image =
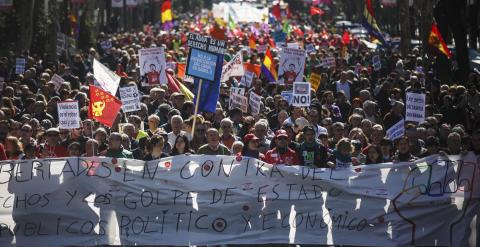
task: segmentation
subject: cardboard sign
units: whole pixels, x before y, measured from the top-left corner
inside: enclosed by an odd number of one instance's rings
[[[137,86],[131,86],[127,87],[123,87],[119,89],[120,93],[120,97],[122,102],[122,110],[125,112],[130,112],[137,111],[141,109],[140,104],[140,97]]]
[[[336,67],[336,61],[335,57],[327,57],[322,60],[322,64],[324,68],[332,68]]]
[[[293,96],[292,105],[295,106],[299,106],[301,107],[306,106],[310,106],[310,99],[311,101],[310,92],[310,83],[306,82],[295,82],[293,86]]]
[[[305,51],[301,49],[285,48],[280,52],[280,61],[279,66],[278,79],[277,83],[280,84],[293,85],[294,82],[301,81],[303,80],[303,75],[305,64]]]
[[[58,128],[61,129],[73,129],[80,128],[80,119],[78,101],[63,101],[57,103],[58,116],[59,122]]]
[[[242,75],[240,82],[239,81],[240,85],[244,85],[245,87],[250,88],[253,81],[254,75],[256,75],[252,72],[248,71],[247,70],[243,77]]]
[[[239,108],[243,111],[241,112],[247,113],[248,111],[248,101],[247,97],[244,96],[236,93],[232,93],[230,99],[231,97],[232,103],[232,108]]]
[[[226,42],[222,40],[216,40],[209,37],[198,34],[193,33],[189,33],[188,37],[187,44],[190,48],[190,51],[188,56],[186,74],[193,77],[210,81],[214,81],[221,78],[215,78],[218,56],[224,54],[226,50]]]
[[[283,98],[287,101],[289,105],[292,105],[293,97],[293,91],[291,90],[287,91],[282,91],[281,94],[282,98]]]
[[[408,92],[406,94],[406,117],[405,121],[410,121],[420,123],[424,121],[425,119],[425,94],[412,93]]]
[[[167,82],[166,74],[166,70],[165,53],[162,47],[154,48],[141,49],[139,52],[140,76],[141,78],[142,86],[153,86],[163,84],[164,86]]]
[[[249,97],[249,103],[252,115],[255,116],[259,114],[261,109],[261,99],[262,97],[253,92],[250,92]]]
[[[16,74],[23,74],[25,70],[26,63],[26,59],[24,58],[16,58],[16,62],[15,71]]]
[[[93,67],[94,75],[95,80],[97,81],[101,88],[113,95],[115,95],[119,85],[121,78],[115,73],[110,70],[104,65],[98,61],[99,60],[94,59]]]
[[[403,136],[405,132],[404,123],[405,123],[404,119],[402,119],[386,131],[386,136],[392,141],[393,141]]]
[[[60,76],[56,74],[54,74],[51,79],[51,80],[54,84],[55,88],[55,92],[56,90],[58,93],[58,91],[65,80]]]
[[[381,68],[381,63],[380,56],[378,55],[376,55],[372,57],[372,59],[373,67],[375,71],[379,71]]]
[[[222,69],[222,73],[221,82],[223,82],[227,81],[230,77],[239,76],[243,76],[245,73],[243,63],[242,53],[238,52],[228,63],[224,65]]]
[[[313,73],[313,71],[310,75],[310,83],[312,88],[316,91],[317,91],[321,83],[321,75],[316,73]]]
[[[229,108],[230,110],[236,107],[239,107],[236,105],[234,105],[233,100],[233,94],[237,94],[243,96],[245,95],[245,88],[235,87],[230,87],[229,102]]]

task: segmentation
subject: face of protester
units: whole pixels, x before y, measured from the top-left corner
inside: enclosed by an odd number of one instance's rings
[[[319,115],[318,111],[309,111],[308,115],[308,119],[309,123],[313,125],[318,124],[319,120]]]
[[[85,149],[86,155],[87,157],[96,156],[98,153],[98,144],[94,142],[90,141],[87,141],[85,145]]]
[[[153,153],[160,154],[163,150],[164,146],[164,142],[163,139],[159,141],[158,141],[153,148]]]
[[[47,139],[48,145],[53,146],[57,145],[59,140],[59,133],[53,132],[49,132],[51,133],[47,133]]]
[[[405,154],[409,153],[409,144],[407,140],[403,139],[401,139],[398,143],[397,148],[399,153],[401,154]]]
[[[371,140],[373,144],[378,145],[381,141],[383,138],[383,131],[381,130],[374,130],[376,129],[372,130],[371,135]]]
[[[254,133],[255,131],[255,136],[262,140],[266,135],[267,134],[267,130],[265,126],[262,125],[259,125],[255,126],[255,128]]]
[[[284,136],[278,136],[280,137],[276,137],[275,140],[277,147],[277,148],[282,149],[286,149],[288,145],[288,138]]]
[[[305,140],[308,143],[313,143],[315,140],[315,132],[311,130],[307,130],[304,134]]]
[[[184,138],[177,138],[175,145],[176,149],[180,151],[186,151],[184,150],[186,145]]]
[[[283,101],[280,101],[278,106],[279,110],[283,110],[287,111],[289,107],[288,103],[286,101],[282,100]]]
[[[327,93],[326,100],[328,104],[332,104],[334,101],[334,97],[332,93],[329,93],[328,95]]]
[[[283,111],[279,113],[277,117],[279,125],[282,125],[287,118],[288,118],[288,114],[285,112]]]
[[[148,121],[148,123],[149,129],[154,130],[158,128],[159,122],[158,120],[154,118],[150,118]]]
[[[80,147],[75,145],[76,146],[73,146],[68,149],[69,155],[71,157],[77,157],[81,156],[82,153],[81,152]]]
[[[23,140],[28,140],[26,141],[30,140],[31,137],[33,133],[32,127],[30,126],[22,126],[21,131],[21,135],[20,135]]]
[[[370,160],[375,162],[379,157],[380,155],[375,148],[371,148],[369,149],[367,154]]]
[[[207,131],[207,141],[208,145],[213,146],[218,146],[220,138],[218,132],[215,130],[210,129],[210,130]]]
[[[126,126],[123,128],[123,132],[129,136],[130,138],[134,138],[135,131],[133,126]]]
[[[342,138],[344,134],[344,129],[345,131],[344,127],[340,126],[336,126],[333,130],[334,131],[334,135],[337,140]]]
[[[183,123],[182,123],[181,119],[177,118],[172,118],[171,123],[173,133],[177,134],[180,133],[180,132],[182,128]]]
[[[224,135],[228,135],[228,134],[232,133],[232,127],[233,127],[231,123],[223,123],[221,126],[222,132]]]
[[[202,124],[198,124],[198,122],[195,127],[195,133],[194,138],[205,138],[206,127]]]
[[[248,143],[248,149],[252,151],[257,151],[258,149],[258,139],[257,141],[251,140]]]
[[[109,149],[114,150],[116,150],[120,149],[120,148],[122,144],[122,138],[120,137],[115,136],[111,136],[109,139],[109,141],[108,145]]]
[[[448,148],[451,153],[454,154],[458,153],[459,149],[460,151],[461,143],[461,137],[454,135],[456,136],[453,136],[449,137],[447,142],[448,144]]]

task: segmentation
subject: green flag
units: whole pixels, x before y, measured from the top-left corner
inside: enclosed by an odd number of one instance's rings
[[[236,24],[231,15],[229,13],[228,20],[228,24],[230,29],[232,30],[236,28]]]

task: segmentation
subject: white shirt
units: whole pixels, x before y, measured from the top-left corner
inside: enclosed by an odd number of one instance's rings
[[[181,134],[185,135],[187,137],[188,141],[191,141],[192,138],[191,135],[188,135],[187,132],[186,132],[182,130],[178,135],[177,135],[174,134],[173,131],[168,133],[167,135],[168,137],[168,142],[173,150],[175,142],[175,141],[177,137],[177,136]]]

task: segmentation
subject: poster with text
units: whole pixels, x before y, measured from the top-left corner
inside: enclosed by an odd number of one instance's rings
[[[146,49],[142,49],[139,51],[140,73],[141,81],[143,86],[153,86],[161,84],[167,84],[166,71],[166,66],[164,48],[148,48]]]

